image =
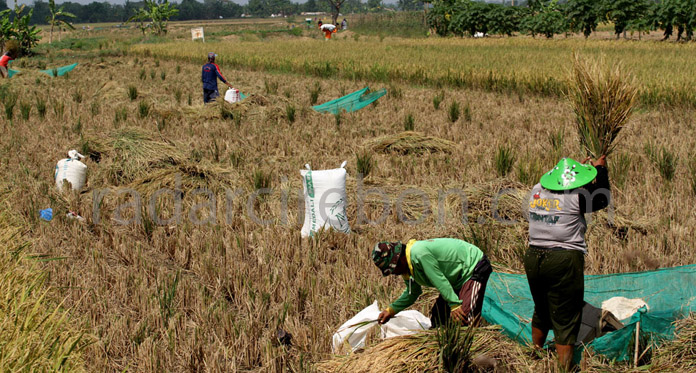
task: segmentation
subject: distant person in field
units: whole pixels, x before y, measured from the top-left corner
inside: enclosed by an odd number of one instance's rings
[[[342,30],[347,30],[348,27],[347,20],[344,18],[342,22],[341,21],[341,26]]]
[[[323,33],[324,31],[325,39],[327,41],[331,39],[332,35],[332,33],[335,33],[337,29],[335,25],[329,23],[325,24],[321,21],[318,21],[318,26]]]
[[[205,104],[214,101],[219,95],[217,84],[217,80],[219,79],[230,88],[232,88],[231,84],[227,82],[227,81],[221,73],[219,67],[215,62],[216,54],[211,51],[208,55],[208,62],[202,68],[203,98]]]
[[[464,325],[470,325],[476,322],[481,314],[486,285],[492,270],[490,262],[481,250],[472,244],[458,239],[446,238],[439,238],[419,241],[411,240],[405,244],[398,242],[379,242],[372,251],[372,259],[384,276],[393,275],[402,277],[406,286],[401,296],[380,313],[378,320],[380,324],[384,324],[401,311],[414,304],[422,293],[422,286],[437,288],[440,294],[431,309],[431,326],[436,327],[444,325],[451,319]]]
[[[8,65],[10,61],[15,59],[15,51],[7,51],[7,52],[3,54],[0,58],[0,76],[3,78],[7,78],[9,75],[9,69]]]
[[[549,330],[553,329],[560,368],[564,371],[569,369],[572,363],[573,351],[579,332],[584,304],[584,268],[586,249],[585,233],[587,226],[585,214],[606,208],[610,201],[610,187],[605,155],[587,165],[589,158],[581,163],[569,158],[562,159],[553,169],[542,176],[540,182],[533,187],[528,201],[529,245],[523,260],[524,266],[535,307],[532,322],[532,338],[535,348],[543,349]]]

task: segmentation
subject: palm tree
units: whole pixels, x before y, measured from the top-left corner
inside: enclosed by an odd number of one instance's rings
[[[47,16],[46,20],[51,26],[50,31],[49,44],[52,43],[52,38],[54,27],[57,26],[61,29],[64,28],[74,29],[74,26],[69,22],[60,17],[75,18],[76,16],[69,12],[64,11],[64,6],[62,6],[56,10],[55,0],[49,0],[49,6],[50,16]]]

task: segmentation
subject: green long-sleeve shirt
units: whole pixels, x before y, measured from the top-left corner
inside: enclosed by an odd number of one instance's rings
[[[435,287],[453,309],[461,305],[461,301],[455,291],[470,279],[476,265],[483,257],[483,252],[475,246],[459,239],[443,238],[439,238],[421,241],[412,240],[408,242],[405,252],[409,268],[410,275],[403,275],[406,287],[402,295],[389,306],[397,313],[413,304],[422,293],[422,286]]]

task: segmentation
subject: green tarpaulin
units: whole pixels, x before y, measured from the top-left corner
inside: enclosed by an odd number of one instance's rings
[[[15,75],[19,73],[20,73],[20,71],[11,69],[8,69],[8,78],[12,78]]]
[[[52,69],[40,70],[40,71],[53,77],[58,76],[62,76],[67,73],[73,70],[73,69],[79,64],[75,63],[73,64],[56,68]]]
[[[696,312],[696,265],[683,266],[643,272],[585,276],[585,301],[597,307],[601,306],[604,301],[614,297],[624,297],[630,299],[642,299],[647,305],[647,309],[642,309],[626,320],[622,320],[625,325],[623,329],[608,333],[590,343],[588,347],[612,360],[625,361],[632,359],[632,344],[635,337],[636,323],[640,320],[641,335],[656,343],[674,338],[673,321],[686,316],[691,312]],[[534,306],[525,275],[493,273],[489,279],[484,300],[483,316],[489,323],[501,325],[505,334],[523,344],[531,343],[531,322]],[[549,341],[554,338],[551,331]]]
[[[370,92],[368,87],[364,88],[337,99],[312,107],[317,112],[337,114],[341,112],[351,112],[359,110],[370,104],[386,94],[387,92],[385,88],[378,91]]]

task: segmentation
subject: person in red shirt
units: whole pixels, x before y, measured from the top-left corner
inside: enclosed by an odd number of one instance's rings
[[[0,75],[3,79],[8,77],[8,65],[9,61],[14,60],[15,57],[14,57],[13,53],[8,51],[0,58]]]

